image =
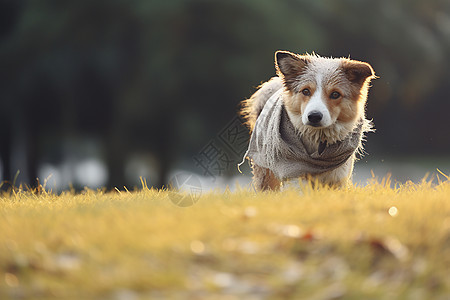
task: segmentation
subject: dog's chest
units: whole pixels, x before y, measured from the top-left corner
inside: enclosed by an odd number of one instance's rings
[[[302,141],[308,154],[310,155],[316,151],[318,150],[319,145],[317,143],[312,141],[308,139],[303,136]]]

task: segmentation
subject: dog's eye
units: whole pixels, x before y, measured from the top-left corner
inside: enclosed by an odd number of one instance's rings
[[[302,90],[301,93],[306,96],[310,96],[311,94],[310,90],[307,88],[306,88]]]
[[[340,98],[341,96],[342,95],[338,92],[335,91],[330,94],[330,98],[335,100],[336,99]]]

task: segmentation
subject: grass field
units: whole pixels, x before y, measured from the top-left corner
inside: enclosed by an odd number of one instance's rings
[[[444,182],[397,185],[392,188],[387,180],[373,182],[365,187],[355,187],[345,190],[305,187],[302,193],[295,191],[256,193],[246,190],[232,192],[203,194],[193,206],[178,207],[172,201],[178,196],[172,192],[148,189],[145,185],[138,191],[116,191],[107,193],[87,190],[77,194],[67,192],[58,196],[44,191],[29,192],[19,189],[3,194],[0,199],[0,299],[49,299],[53,298],[84,299],[290,299],[450,299],[450,184],[447,178]]]

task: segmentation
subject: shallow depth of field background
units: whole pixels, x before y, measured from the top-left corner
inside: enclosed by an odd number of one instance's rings
[[[367,114],[374,122],[378,132],[368,135],[365,157],[356,165],[355,181],[364,184],[372,174],[383,176],[390,172],[396,181],[418,180],[438,168],[446,174],[450,173],[449,101],[450,55],[450,2],[446,0],[314,1],[221,0],[119,1],[31,1],[5,0],[0,3],[0,131],[0,181],[12,182],[19,169],[17,181],[33,186],[37,177],[53,190],[105,186],[110,188],[139,185],[141,175],[151,185],[159,187],[166,185],[170,177],[182,171],[198,175],[204,188],[249,181],[248,176],[240,175],[235,166],[240,161],[248,138],[236,118],[239,102],[252,94],[256,86],[274,75],[273,53],[280,49],[301,53],[314,52],[324,56],[344,56],[369,62],[380,78],[374,81],[369,95]],[[247,166],[243,173],[250,175]]]

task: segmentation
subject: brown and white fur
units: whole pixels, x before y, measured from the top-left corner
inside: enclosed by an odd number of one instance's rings
[[[370,81],[376,77],[372,68],[368,63],[342,58],[326,58],[315,55],[299,55],[284,51],[276,51],[275,56],[275,64],[277,75],[265,83],[247,100],[243,101],[242,114],[246,119],[251,132],[254,128],[256,120],[268,99],[279,89],[283,89],[283,100],[290,120],[300,134],[308,152],[311,153],[317,150],[320,142],[326,140],[328,144],[332,144],[345,138],[356,126],[358,120],[365,117],[365,107]],[[336,186],[345,186],[350,183],[355,159],[355,154],[342,165],[336,169],[309,178],[324,184]],[[253,163],[253,184],[257,190],[279,189],[282,183],[270,170],[259,166]]]

